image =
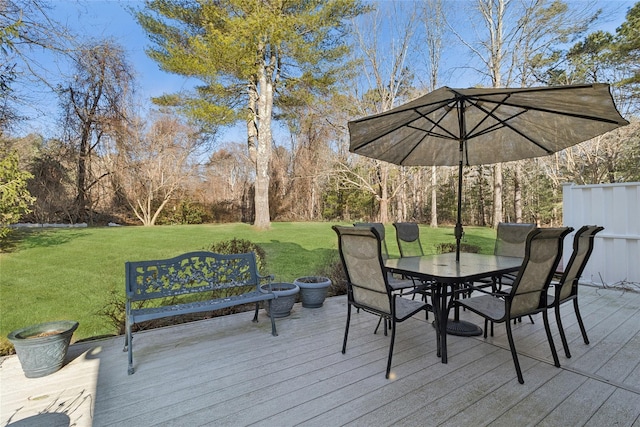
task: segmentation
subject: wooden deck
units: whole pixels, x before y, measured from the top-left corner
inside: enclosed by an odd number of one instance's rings
[[[449,364],[441,364],[435,353],[435,331],[422,317],[399,324],[391,381],[384,378],[389,337],[372,333],[378,319],[367,313],[354,314],[347,353],[340,354],[346,311],[346,297],[329,298],[321,309],[308,309],[296,305],[291,316],[277,320],[278,338],[270,335],[270,322],[262,310],[259,324],[251,323],[252,313],[244,313],[139,333],[135,335],[135,375],[128,376],[126,354],[122,352],[123,338],[119,337],[71,345],[67,364],[59,371],[43,378],[25,379],[16,356],[4,358],[0,365],[0,424],[16,426],[48,425],[81,426],[189,426],[204,425],[227,426],[261,425],[266,426],[392,426],[491,426],[535,425],[558,426],[640,426],[640,293],[582,286],[581,307],[592,344],[584,346],[571,307],[562,309],[573,356],[565,359],[554,321],[553,326],[562,368],[553,367],[540,317],[534,325],[525,320],[514,328],[526,384],[518,384],[502,324],[497,326],[495,338],[449,336]],[[481,320],[472,314],[463,313],[462,318]]]

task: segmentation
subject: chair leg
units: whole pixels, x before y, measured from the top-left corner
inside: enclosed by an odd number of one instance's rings
[[[554,365],[557,367],[560,367],[560,364],[555,345],[552,335],[548,319],[548,310],[545,310],[542,312],[543,316],[543,320],[547,337],[551,350],[554,361]]]
[[[349,328],[351,312],[351,304],[348,303],[347,310],[347,317],[346,321],[345,332],[342,350],[342,353],[345,354],[346,350],[347,341]]]
[[[554,311],[559,332],[563,346],[566,358],[571,358],[571,356],[569,348],[561,318],[560,312],[560,308],[559,304],[555,304]]]
[[[511,327],[511,323],[508,319],[505,323],[506,330],[511,352],[519,383],[524,385],[524,381],[519,362],[512,333]]]
[[[392,322],[391,329],[391,337],[389,353],[387,366],[385,378],[388,379],[390,375],[390,373],[392,358],[394,345],[396,329],[396,325],[395,318],[390,321]]]
[[[579,310],[577,296],[573,301],[574,308],[575,312],[581,332],[583,337],[584,343],[588,345],[589,341],[584,324]]]
[[[376,327],[374,331],[374,334],[377,334],[377,332],[381,323],[383,319],[381,315],[379,318],[379,320]],[[386,323],[385,325],[385,333],[386,331]],[[386,333],[385,334],[386,336]]]

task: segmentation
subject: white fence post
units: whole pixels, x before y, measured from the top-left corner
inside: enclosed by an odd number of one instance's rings
[[[606,228],[595,236],[595,244],[593,253],[582,275],[581,282],[603,285],[611,285],[622,282],[640,283],[640,183],[603,184],[578,186],[572,183],[563,184],[563,222],[565,226],[570,226],[577,230],[584,225],[600,225]],[[563,254],[563,262],[567,261],[571,255],[573,234],[566,237]]]

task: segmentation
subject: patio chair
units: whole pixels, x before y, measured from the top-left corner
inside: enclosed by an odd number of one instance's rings
[[[605,228],[604,227],[594,225],[581,227],[575,234],[573,242],[573,251],[564,271],[557,282],[552,280],[550,290],[553,292],[547,295],[547,305],[554,308],[555,315],[566,357],[571,357],[567,341],[560,314],[560,306],[566,302],[573,301],[573,305],[575,313],[582,335],[585,344],[590,344],[586,331],[579,309],[578,302],[578,281],[590,257],[594,247],[594,236]]]
[[[526,241],[528,235],[532,230],[536,229],[536,225],[532,223],[510,223],[500,222],[496,229],[496,239],[494,249],[494,255],[501,256],[510,256],[524,258]],[[476,282],[473,286],[480,287],[492,287],[493,292],[503,292],[508,293],[508,290],[502,288],[511,286],[516,276],[515,274],[505,274],[491,279],[491,280]],[[514,323],[521,321],[522,318],[514,319]],[[534,323],[533,318],[529,316],[531,323]],[[493,336],[493,323],[491,326]]]
[[[510,256],[523,258],[525,253],[525,246],[527,237],[530,232],[536,228],[536,225],[531,223],[508,223],[500,222],[497,227],[497,234],[494,249],[494,255],[501,256]],[[496,278],[496,284],[497,290],[501,289],[503,285],[510,286],[515,278],[514,274],[507,274]]]
[[[381,240],[381,252],[383,260],[384,261],[389,258],[388,249],[385,238],[385,228],[383,224],[375,222],[371,223],[361,222],[363,223],[354,223],[354,226],[358,227],[375,228]],[[403,278],[396,278],[389,272],[387,276],[389,284],[393,290],[402,292],[407,289],[411,289],[415,290],[416,286],[414,280]]]
[[[418,223],[408,222],[397,222],[392,224],[396,230],[396,238],[401,257],[423,256],[424,252],[420,241],[419,228]]]
[[[555,228],[535,229],[529,233],[525,245],[525,251],[522,265],[508,293],[495,293],[453,301],[458,306],[463,307],[479,315],[485,319],[484,337],[487,337],[487,322],[501,323],[505,324],[509,344],[518,379],[522,385],[524,382],[513,338],[511,320],[524,316],[542,312],[545,330],[556,368],[560,366],[556,350],[551,333],[548,318],[548,307],[546,297],[547,291],[562,254],[562,246],[564,237],[573,230],[569,227]]]
[[[525,253],[526,240],[529,232],[536,228],[536,225],[532,223],[508,223],[500,222],[497,227],[497,234],[494,249],[494,255],[507,256],[524,257]]]
[[[388,248],[385,237],[386,235],[386,231],[383,223],[377,222],[357,222],[357,223],[352,224],[357,227],[375,228],[379,235],[381,240],[381,251],[383,260],[389,258]]]
[[[422,311],[426,311],[433,309],[426,301],[407,299],[394,292],[388,282],[381,251],[381,239],[375,228],[332,226],[333,230],[337,233],[339,253],[347,276],[347,317],[342,351],[343,355],[346,351],[352,306],[367,312],[379,316],[389,322],[391,331],[391,338],[385,378],[389,379],[397,325]]]

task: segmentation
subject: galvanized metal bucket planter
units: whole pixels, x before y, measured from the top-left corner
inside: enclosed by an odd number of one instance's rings
[[[62,367],[73,333],[78,327],[78,322],[72,321],[58,321],[34,325],[9,333],[8,339],[14,346],[26,378],[35,378],[45,376],[57,371]]]
[[[273,292],[277,297],[269,301],[264,301],[264,307],[268,315],[271,309],[273,312],[273,317],[278,318],[289,316],[294,304],[295,304],[300,289],[297,285],[290,283],[272,283],[271,288]],[[267,293],[269,289],[268,285],[262,285],[261,289]]]
[[[294,282],[300,289],[300,294],[303,308],[318,308],[322,306],[327,295],[328,290],[332,283],[329,278],[320,276],[306,276],[294,280]]]

